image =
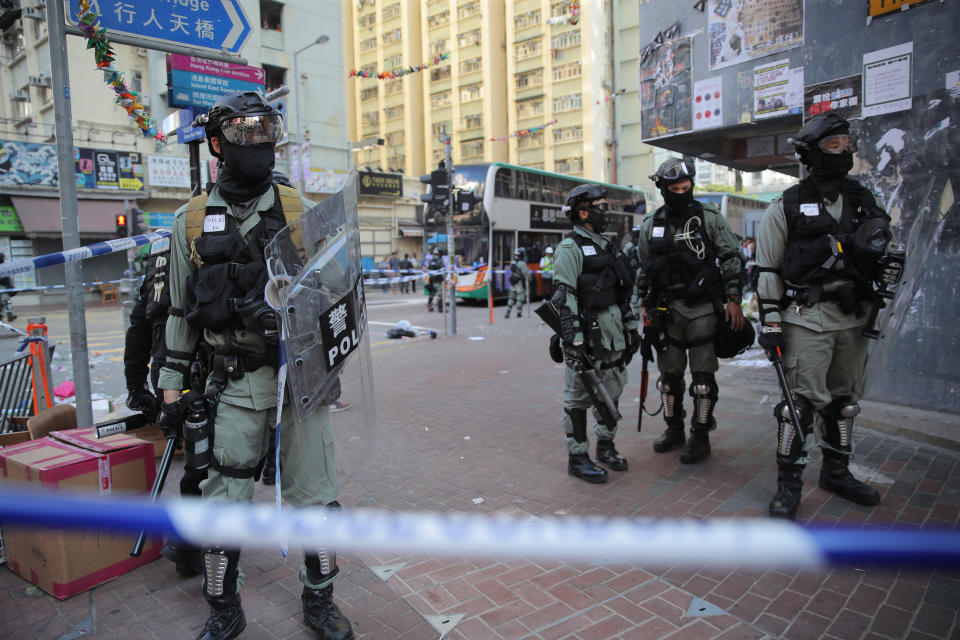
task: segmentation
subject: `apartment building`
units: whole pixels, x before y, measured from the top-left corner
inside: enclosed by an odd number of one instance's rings
[[[424,2],[344,3],[344,13],[348,32],[346,59],[370,78],[357,78],[347,93],[351,115],[350,136],[356,141],[384,143],[355,153],[357,166],[422,174],[434,167],[444,154],[440,132],[451,134],[453,164],[502,161],[609,181],[615,177],[613,146],[612,104],[603,98],[616,92],[611,62],[611,3],[600,0],[581,1],[579,21],[570,18],[571,3],[552,0],[428,0]],[[375,74],[406,68],[427,61],[431,68],[384,81]],[[529,135],[509,137],[510,133],[542,126],[553,119],[558,122]]]

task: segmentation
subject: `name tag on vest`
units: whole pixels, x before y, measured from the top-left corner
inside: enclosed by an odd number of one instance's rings
[[[660,238],[664,237],[665,228],[661,226],[653,227],[651,236],[654,238]]]
[[[595,256],[597,255],[595,247],[591,245],[586,245],[582,247],[583,254],[586,256]]]
[[[804,203],[800,205],[801,212],[804,216],[813,217],[818,216],[820,212],[819,209],[819,205],[816,203]]]
[[[203,232],[217,232],[224,231],[226,227],[226,214],[210,214],[205,216],[203,226]]]

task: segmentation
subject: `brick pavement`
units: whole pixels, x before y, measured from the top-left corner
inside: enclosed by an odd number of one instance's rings
[[[379,338],[386,326],[372,326],[379,424],[377,461],[352,478],[341,499],[346,504],[402,510],[451,510],[526,518],[542,515],[622,515],[644,517],[762,517],[775,486],[774,436],[771,413],[777,392],[773,372],[767,367],[722,365],[718,430],[712,434],[713,456],[702,465],[680,466],[677,452],[655,455],[650,444],[662,429],[661,418],[645,418],[644,433],[636,434],[636,383],[625,397],[618,446],[631,465],[604,485],[590,485],[566,475],[559,400],[563,371],[546,357],[547,330],[534,319],[503,320],[499,308],[492,328],[485,308],[459,307],[459,336],[388,342]],[[342,554],[335,596],[362,638],[530,639],[669,638],[909,639],[960,638],[960,573],[849,567],[820,571],[765,571],[511,561],[494,558],[434,558],[404,554]],[[0,638],[193,638],[206,616],[206,605],[199,596],[200,578],[178,578],[167,561],[158,561],[63,603],[52,599],[8,571],[0,571]],[[955,452],[870,430],[856,430],[857,472],[880,489],[884,502],[873,510],[841,501],[816,487],[819,454],[807,470],[801,521],[865,527],[936,525],[956,527],[960,518],[960,483]],[[246,583],[242,593],[249,624],[242,638],[308,638],[300,614],[297,552],[284,562],[276,550],[243,554]],[[375,293],[369,297],[371,320],[391,323],[401,319],[439,328],[439,313],[423,314],[421,305],[389,305],[405,297]],[[271,500],[272,492],[260,485],[257,500]],[[630,367],[633,380],[639,378],[638,362]],[[333,416],[345,422],[352,412]]]

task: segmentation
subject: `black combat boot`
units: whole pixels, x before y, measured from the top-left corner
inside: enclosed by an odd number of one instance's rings
[[[189,544],[181,540],[171,537],[161,549],[161,554],[166,558],[175,564],[175,569],[176,573],[184,576],[192,576],[197,575],[203,572],[203,567],[202,552],[200,548]]]
[[[342,613],[336,604],[332,601],[333,586],[330,585],[321,589],[315,589],[304,586],[301,598],[303,606],[304,622],[316,633],[317,637],[323,640],[351,640],[355,637],[350,622]]]
[[[13,313],[8,311],[7,314],[7,320],[8,322],[12,322],[17,319],[17,315],[13,314]]]
[[[615,471],[625,471],[628,467],[627,460],[616,450],[613,439],[598,439],[596,450],[597,461]]]
[[[508,306],[506,310],[506,312],[504,316],[505,319],[510,319],[511,307]]]
[[[653,447],[654,451],[660,453],[669,451],[684,445],[686,441],[684,424],[682,420],[676,421],[672,420],[667,422],[667,427],[662,436],[654,441]]]
[[[277,440],[277,433],[276,429],[271,429],[271,434],[269,440],[269,444],[262,472],[262,481],[264,485],[273,486],[276,484],[276,462]]]
[[[600,484],[606,482],[608,478],[608,472],[594,463],[589,457],[587,451],[577,454],[569,454],[568,467],[568,474],[594,484]],[[572,426],[572,434],[567,434],[580,444],[587,445],[586,425],[587,421],[587,409],[564,409],[570,419]]]
[[[693,464],[699,462],[709,456],[711,452],[709,438],[709,427],[696,426],[691,428],[691,436],[687,442],[680,457],[681,464]]]
[[[848,469],[849,456],[829,449],[824,448],[822,466],[818,485],[823,489],[852,502],[865,506],[877,506],[880,502],[880,496],[878,491],[854,477]]]
[[[805,467],[778,456],[778,488],[776,494],[769,504],[769,517],[776,518],[795,520],[802,493],[802,475]]]
[[[238,636],[245,628],[246,622],[237,588],[239,550],[208,549],[203,555],[204,571],[203,594],[211,608],[210,614],[197,640],[229,640]]]
[[[522,318],[522,307],[520,307],[518,308],[517,319]]]

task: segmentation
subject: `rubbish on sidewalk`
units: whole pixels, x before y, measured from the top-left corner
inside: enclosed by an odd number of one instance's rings
[[[54,394],[58,401],[62,401],[68,397],[72,397],[75,393],[75,386],[73,381],[66,381],[54,388]]]
[[[402,320],[397,322],[395,327],[386,331],[385,336],[390,339],[405,339],[414,338],[420,335],[430,335],[431,339],[437,339],[437,333],[435,330],[419,327],[414,327],[408,320]]]

